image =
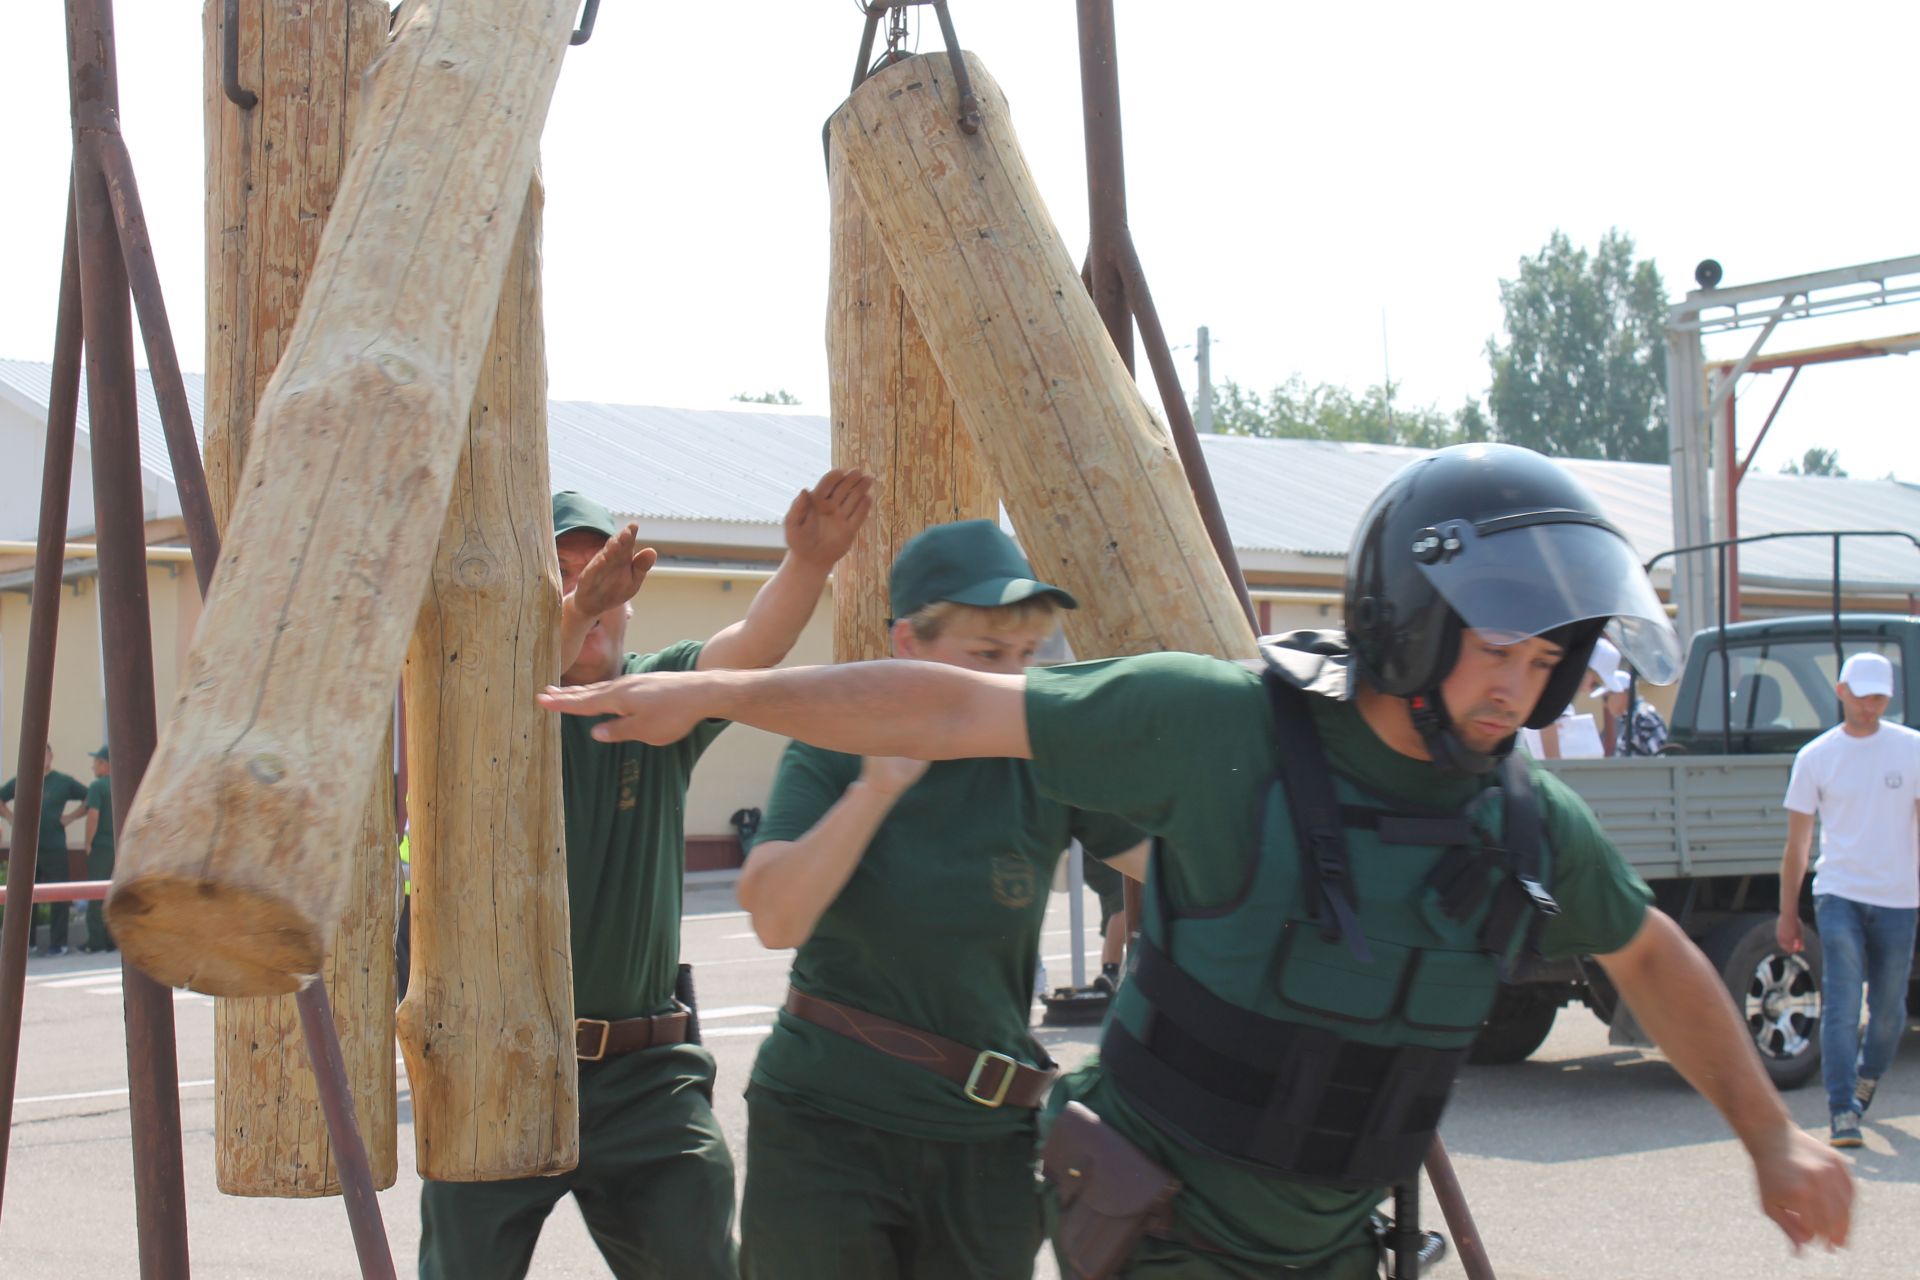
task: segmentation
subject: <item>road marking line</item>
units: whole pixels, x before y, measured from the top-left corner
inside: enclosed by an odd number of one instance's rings
[[[702,1022],[712,1019],[776,1013],[775,1007],[755,1005],[743,1005],[696,1010]]]
[[[25,1097],[16,1097],[15,1105],[80,1100],[109,1097],[126,1096],[130,1093],[129,1087]],[[215,1083],[212,1079],[180,1082],[179,1088],[182,1092],[191,1088],[210,1087]]]
[[[761,1036],[767,1034],[773,1029],[771,1025],[755,1025],[743,1027],[727,1027],[710,1029],[702,1028],[702,1038]]]
[[[48,989],[74,988],[110,984],[117,986],[121,983],[122,977],[120,969],[98,971],[82,975],[72,975],[54,979],[41,979],[33,985]]]

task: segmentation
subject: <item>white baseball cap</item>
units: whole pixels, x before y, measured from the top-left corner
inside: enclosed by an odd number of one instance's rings
[[[1602,636],[1596,641],[1587,666],[1600,678],[1601,687],[1609,687],[1619,668],[1621,657],[1620,650],[1611,642]]]
[[[1854,697],[1865,697],[1877,695],[1891,696],[1893,689],[1893,672],[1889,659],[1877,653],[1861,652],[1847,658],[1840,672],[1839,683],[1845,684]]]

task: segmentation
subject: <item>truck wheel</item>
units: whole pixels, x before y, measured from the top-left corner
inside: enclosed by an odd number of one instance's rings
[[[1819,1072],[1822,952],[1817,934],[1809,926],[1804,931],[1805,949],[1797,954],[1783,951],[1774,937],[1775,917],[1769,914],[1745,914],[1723,922],[1706,940],[1703,951],[1718,968],[1773,1083],[1780,1089],[1799,1087]]]
[[[1480,1065],[1504,1065],[1523,1062],[1544,1042],[1552,1028],[1559,1008],[1555,1002],[1529,987],[1503,984],[1488,1018],[1469,1050],[1468,1062]]]

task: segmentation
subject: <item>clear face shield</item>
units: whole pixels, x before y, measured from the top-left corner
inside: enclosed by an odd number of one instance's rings
[[[1682,645],[1649,579],[1625,539],[1609,527],[1576,513],[1545,512],[1491,521],[1478,528],[1468,520],[1446,521],[1420,534],[1412,549],[1424,575],[1466,625],[1498,643],[1512,643],[1576,622],[1609,617],[1605,633],[1644,680],[1661,686],[1677,680],[1683,660]]]

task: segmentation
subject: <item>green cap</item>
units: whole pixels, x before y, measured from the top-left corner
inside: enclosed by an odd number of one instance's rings
[[[1015,544],[992,520],[971,520],[932,526],[913,537],[898,551],[889,576],[890,607],[894,618],[905,617],[934,602],[943,601],[988,608],[1014,604],[1047,593],[1068,609],[1078,608],[1076,598],[1061,588],[1035,579],[1030,564]]]
[[[617,526],[608,509],[577,491],[560,491],[551,497],[555,537],[578,530],[589,530],[610,538],[616,534]]]
[[[109,759],[109,749],[107,745],[103,744],[99,749],[89,754],[96,759],[105,761]]]

